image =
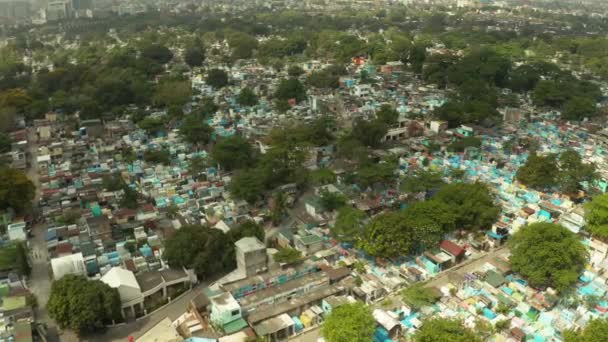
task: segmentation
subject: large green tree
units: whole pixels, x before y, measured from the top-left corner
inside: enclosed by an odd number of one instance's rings
[[[253,91],[253,90],[247,87],[241,90],[238,96],[237,100],[240,105],[247,106],[253,106],[257,104],[258,103],[258,99],[256,95]]]
[[[450,208],[455,215],[455,225],[457,229],[461,229],[469,231],[476,231],[489,229],[492,225],[497,220],[500,210],[495,204],[493,197],[486,185],[482,183],[475,183],[471,184],[465,183],[455,183],[443,186],[433,198],[444,203]]]
[[[335,223],[333,227],[331,227],[331,235],[339,241],[342,242],[351,243],[356,242],[361,235],[363,230],[363,222],[367,216],[363,211],[354,208],[350,206],[344,206],[338,210],[338,215]]]
[[[0,209],[13,208],[16,212],[21,213],[30,208],[35,195],[35,186],[22,171],[8,168],[0,168]]]
[[[108,324],[112,324],[112,320],[116,320],[121,318],[121,301],[117,290],[98,280],[88,280],[85,276],[67,275],[53,282],[47,307],[50,317],[54,319],[62,329],[69,329],[74,331],[81,335],[101,330]]]
[[[585,204],[585,219],[587,224],[585,229],[597,237],[604,239],[608,239],[608,194],[603,194],[593,197],[592,201]]]
[[[207,75],[206,82],[206,83],[211,86],[217,89],[221,88],[227,85],[228,83],[228,75],[224,70],[218,69],[210,69]]]
[[[461,321],[453,319],[437,318],[431,318],[424,321],[418,332],[414,335],[413,341],[418,342],[438,342],[442,341],[459,342],[482,342],[481,338],[477,336],[474,332],[464,327]]]
[[[525,164],[519,168],[516,175],[516,179],[523,184],[530,187],[542,190],[543,189],[548,189],[556,185],[559,171],[557,164],[556,156],[552,155],[542,156],[535,153],[532,153],[528,158]]]
[[[240,136],[236,135],[234,136],[219,140],[213,147],[211,155],[214,160],[224,169],[229,170],[241,169],[252,165],[254,160],[254,152],[251,144]]]
[[[509,242],[512,254],[510,259],[513,270],[526,277],[532,286],[550,286],[560,291],[564,291],[575,282],[583,271],[588,257],[588,253],[578,237],[567,229],[560,225],[549,223],[535,223],[523,228],[513,235]]]
[[[564,340],[566,342],[601,342],[608,341],[608,320],[605,318],[596,318],[589,321],[585,327],[579,332],[574,332],[570,331],[566,332]]]
[[[298,102],[303,101],[306,97],[306,90],[303,84],[296,78],[290,78],[281,80],[275,92],[274,96],[280,100],[287,100],[294,99]]]
[[[322,326],[322,333],[326,341],[331,342],[365,342],[372,341],[376,324],[370,308],[361,303],[354,303],[350,304],[345,304],[333,309]]]
[[[203,119],[200,115],[194,114],[189,114],[184,120],[179,129],[179,133],[184,140],[192,144],[204,145],[210,142],[212,136],[213,130]]]
[[[403,219],[403,214],[394,212],[391,212],[378,215],[372,218],[370,222],[364,227],[364,231],[358,245],[367,253],[373,256],[382,257],[396,257],[401,255],[405,255],[410,253],[414,245],[414,240],[407,222]]]

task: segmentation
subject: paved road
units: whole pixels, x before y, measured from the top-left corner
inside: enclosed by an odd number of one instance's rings
[[[198,286],[178,299],[173,301],[163,308],[135,322],[115,327],[110,328],[102,335],[87,339],[87,341],[94,342],[124,342],[128,341],[129,336],[133,336],[136,340],[138,338],[154,326],[160,321],[166,317],[168,317],[172,320],[174,320],[185,312],[189,302],[208,284],[205,283]]]

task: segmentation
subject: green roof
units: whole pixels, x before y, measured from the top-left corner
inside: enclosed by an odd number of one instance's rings
[[[502,275],[492,270],[487,272],[485,280],[487,283],[496,288],[504,284],[506,280],[505,279]]]
[[[229,334],[233,334],[247,327],[248,325],[246,321],[242,318],[240,318],[236,320],[226,324],[223,327],[224,332],[229,335]]]
[[[315,235],[307,235],[305,236],[301,236],[300,239],[304,245],[309,245],[322,242],[322,240],[319,236]]]
[[[2,300],[2,307],[5,311],[9,311],[16,310],[22,308],[23,308],[27,305],[25,296],[16,296],[14,297],[7,297]]]

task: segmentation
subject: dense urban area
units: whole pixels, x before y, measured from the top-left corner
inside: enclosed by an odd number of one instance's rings
[[[0,341],[266,342],[454,342],[607,342],[608,334],[608,1],[502,0],[268,0],[246,1],[56,0],[33,3],[25,0],[0,0]]]

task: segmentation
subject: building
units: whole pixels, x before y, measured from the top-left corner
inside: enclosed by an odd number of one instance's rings
[[[56,1],[52,1],[47,4],[46,13],[46,17],[47,21],[52,21],[64,19],[69,17],[71,8],[70,3],[64,0],[60,0]]]
[[[266,248],[263,243],[254,237],[245,237],[235,243],[236,249],[237,269],[247,275],[247,277],[252,276],[267,270],[267,257]]]
[[[82,252],[73,254],[51,259],[51,266],[53,274],[54,280],[60,280],[63,276],[71,274],[78,275],[87,276],[87,273]]]
[[[24,0],[2,0],[0,3],[0,20],[17,20],[28,19],[31,14],[31,7],[29,2]]]
[[[26,224],[25,222],[16,222],[18,223],[13,223],[7,226],[7,231],[9,238],[9,240],[14,241],[27,241]]]
[[[144,309],[143,306],[144,298],[141,289],[133,272],[119,267],[114,267],[103,276],[102,276],[100,280],[109,286],[117,289],[121,300],[121,305],[125,318],[129,314],[124,310],[130,310],[134,318],[135,316],[135,306],[139,305],[142,313]]]
[[[225,292],[210,299],[211,303],[211,310],[210,319],[213,324],[227,334],[238,332],[247,326],[247,322],[243,319],[242,314],[241,307],[234,297],[229,292]]]

